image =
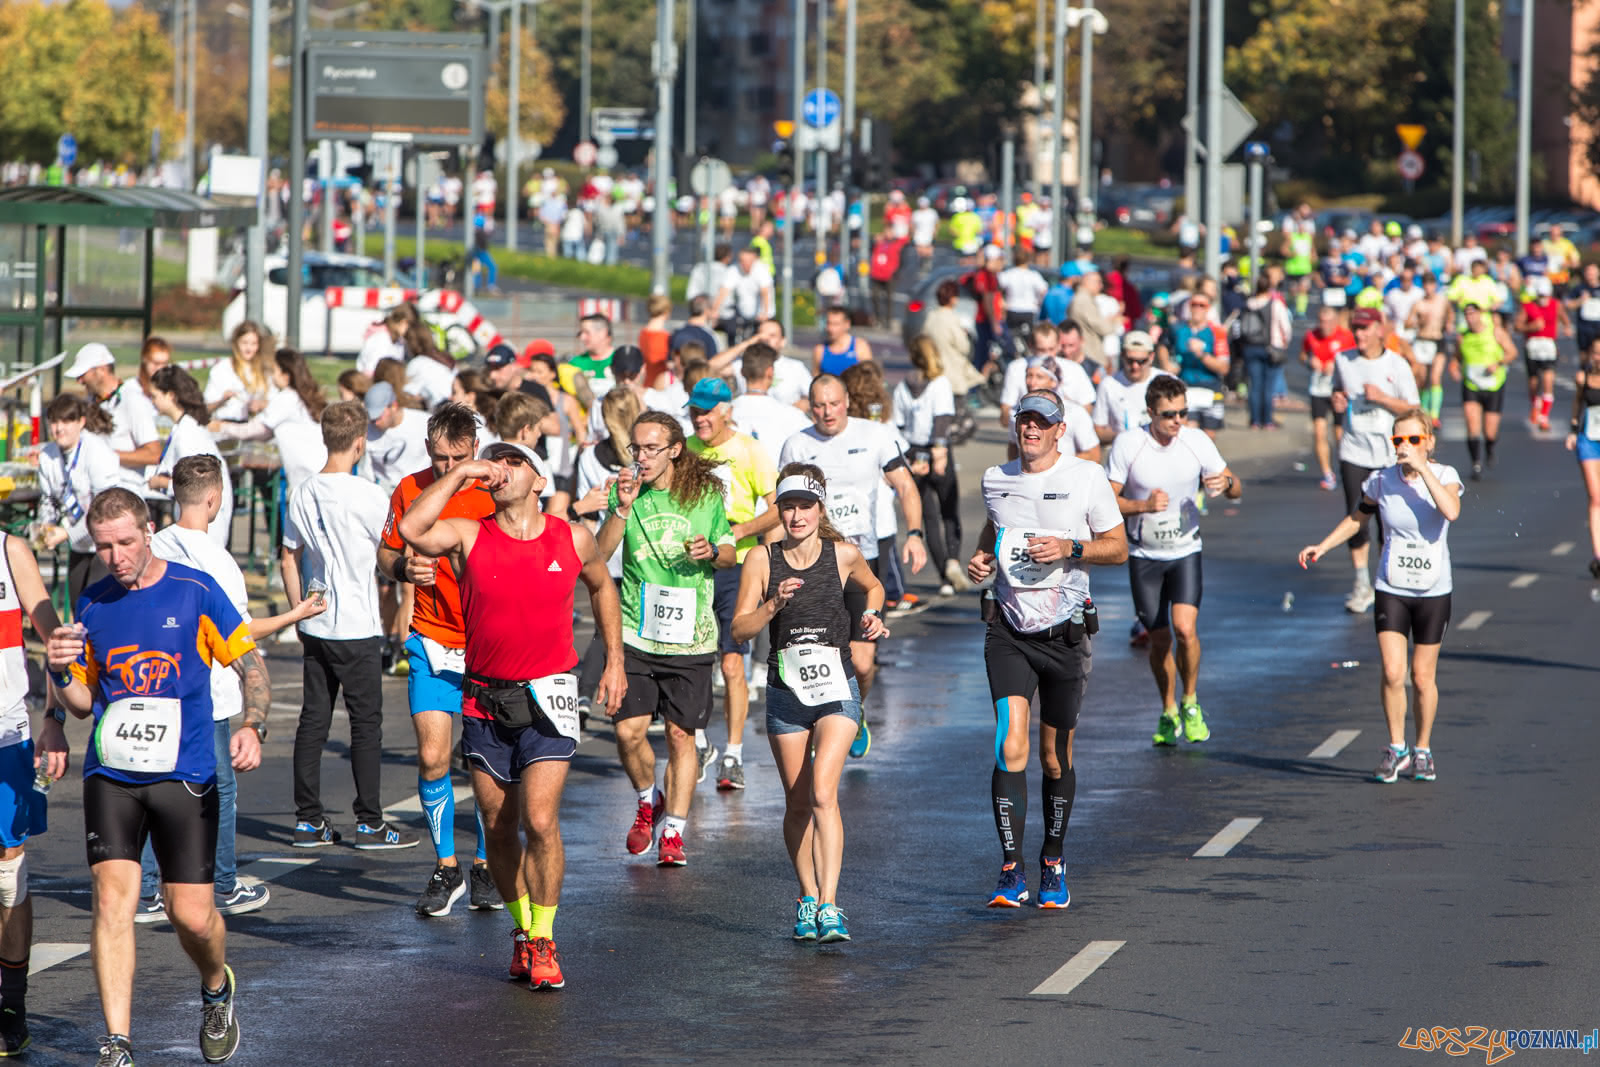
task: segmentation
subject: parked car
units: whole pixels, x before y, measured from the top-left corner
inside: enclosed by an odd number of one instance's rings
[[[299,350],[312,355],[328,351],[343,355],[357,354],[370,330],[381,321],[382,311],[363,307],[327,307],[323,292],[330,287],[384,287],[383,262],[369,257],[306,251],[303,255]],[[280,343],[295,344],[286,337],[288,260],[282,254],[266,257],[263,299],[263,325]],[[223,313],[222,332],[226,338],[245,317],[245,297],[242,280]],[[412,284],[409,275],[397,279],[401,289]]]

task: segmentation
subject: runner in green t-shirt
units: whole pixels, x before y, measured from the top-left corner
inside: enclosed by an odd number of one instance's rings
[[[713,472],[723,481],[725,510],[737,543],[737,559],[740,564],[765,533],[779,526],[775,503],[776,471],[771,456],[751,435],[736,432],[732,424],[731,391],[722,378],[706,377],[696,383],[687,406],[697,434],[687,440],[689,450],[719,464]],[[714,601],[721,669],[724,680],[728,742],[717,769],[717,788],[725,791],[745,788],[742,760],[742,738],[749,705],[749,688],[745,674],[744,655],[750,651],[750,642],[736,642],[730,630],[738,596],[740,571],[732,569],[716,572]],[[710,747],[702,734],[696,737],[702,777],[705,766],[716,758],[716,750]]]
[[[717,637],[713,609],[713,570],[735,567],[734,540],[723,509],[722,488],[713,463],[689,451],[678,422],[670,415],[652,411],[641,414],[631,431],[634,466],[624,471],[608,495],[609,517],[596,537],[605,557],[623,547],[622,612],[628,692],[614,719],[620,760],[638,795],[638,812],[626,839],[629,853],[640,854],[650,849],[656,824],[661,824],[659,866],[684,866],[683,834],[697,776],[694,731],[704,728],[710,717],[711,680]],[[665,797],[655,785],[654,753],[645,734],[652,716],[659,713],[665,719],[669,754]]]

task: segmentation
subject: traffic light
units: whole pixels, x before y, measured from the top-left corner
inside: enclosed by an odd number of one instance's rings
[[[492,171],[495,166],[496,135],[491,132],[486,132],[480,150],[478,160],[478,170],[483,171]]]
[[[777,159],[780,170],[784,173],[792,173],[795,165],[795,154],[792,142],[787,139],[780,139],[773,142],[772,151]]]
[[[882,158],[874,154],[869,154],[861,159],[861,173],[860,184],[862,188],[871,191],[877,191],[883,189],[887,184],[888,178],[886,166]]]

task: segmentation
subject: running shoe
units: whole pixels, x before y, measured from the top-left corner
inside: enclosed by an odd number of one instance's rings
[[[870,728],[864,718],[859,724],[857,733],[849,749],[850,757],[858,759],[864,758],[870,751],[872,740]]]
[[[317,823],[302,821],[296,824],[292,843],[294,847],[307,848],[325,847],[342,841],[342,837],[325,819]]]
[[[469,878],[470,893],[469,898],[469,910],[494,911],[503,910],[505,906],[486,864],[477,863],[472,866]]]
[[[742,761],[732,756],[724,756],[721,761],[717,781],[717,788],[722,791],[743,790],[746,786]]]
[[[1070,893],[1064,879],[1063,865],[1060,860],[1049,862],[1041,860],[1040,882],[1037,903],[1041,909],[1066,909],[1070,901]]]
[[[357,824],[354,847],[359,850],[396,850],[414,847],[419,843],[419,835],[403,832],[392,828],[385,821],[375,825],[361,823]]]
[[[658,857],[658,866],[665,867],[681,867],[686,866],[686,859],[681,835],[677,833],[663,833],[660,839]]]
[[[1549,431],[1551,427],[1549,417],[1541,412],[1536,421],[1537,429],[1541,431]]]
[[[1431,751],[1418,750],[1413,750],[1412,777],[1415,781],[1431,782],[1436,780],[1436,773],[1434,760]]]
[[[1003,865],[997,886],[988,904],[992,908],[998,907],[1013,908],[1019,907],[1029,899],[1029,892],[1026,886],[1023,867],[1020,861]]]
[[[106,1035],[101,1040],[98,1057],[94,1067],[135,1067],[131,1052],[131,1045],[128,1039],[119,1035]]]
[[[953,596],[955,593],[955,588],[949,583],[944,583],[939,588],[938,592],[940,596],[945,597]]]
[[[1130,647],[1147,647],[1150,641],[1149,632],[1142,622],[1135,620],[1130,629],[1129,641]]]
[[[664,817],[664,799],[658,791],[654,803],[640,801],[638,807],[635,820],[627,834],[626,849],[630,854],[639,855],[648,851],[655,839],[655,829]]]
[[[270,898],[270,890],[265,884],[258,882],[247,884],[243,882],[236,882],[235,888],[229,894],[214,893],[217,911],[224,916],[232,916],[245,914],[259,910],[266,905]]]
[[[24,1013],[10,1008],[0,1011],[0,1057],[9,1057],[22,1054],[31,1045],[31,1038]]]
[[[958,560],[953,558],[947,560],[943,573],[945,583],[953,587],[954,591],[961,592],[972,589],[970,581]]]
[[[816,926],[818,944],[851,941],[851,937],[845,925],[847,918],[836,904],[830,903],[820,907],[817,912]]]
[[[558,990],[564,987],[564,977],[560,968],[561,956],[552,939],[540,937],[532,940],[530,947],[531,964],[528,977],[530,988],[534,990],[546,989]]]
[[[1335,491],[1338,487],[1338,482],[1335,475],[1331,471],[1323,474],[1320,480],[1320,487],[1325,491]]]
[[[458,865],[437,864],[415,906],[418,916],[439,917],[448,915],[454,904],[467,892],[466,880]]]
[[[508,974],[511,980],[524,980],[528,978],[531,972],[532,962],[531,944],[526,933],[521,930],[513,930],[512,934],[513,944],[513,957],[508,969]]]
[[[1589,571],[1592,577],[1596,579],[1600,579],[1600,558],[1595,558],[1589,565]]]
[[[1391,745],[1384,749],[1383,758],[1373,774],[1377,781],[1385,783],[1393,783],[1413,764],[1413,754],[1408,750],[1397,753]]]
[[[234,1012],[236,983],[231,967],[225,966],[224,998],[214,1002],[207,1002],[202,998],[203,1021],[200,1036],[200,1047],[204,1060],[209,1063],[221,1063],[231,1058],[237,1050],[240,1039],[240,1028]]]
[[[1188,702],[1183,704],[1181,711],[1185,740],[1191,743],[1205,742],[1210,736],[1210,731],[1205,722],[1200,704],[1194,702]]]
[[[799,941],[815,941],[818,936],[817,920],[818,908],[816,899],[811,896],[803,896],[796,901],[796,919],[793,932],[793,939]]]
[[[704,782],[709,767],[717,760],[720,751],[714,746],[709,745],[705,747],[697,747],[696,751],[699,765],[697,783]]]
[[[1354,588],[1345,601],[1345,608],[1347,612],[1354,614],[1361,614],[1371,609],[1375,601],[1375,592],[1371,585],[1359,585]]]
[[[1164,711],[1158,718],[1158,727],[1152,738],[1153,744],[1157,746],[1172,746],[1177,744],[1180,725],[1178,715]]]
[[[134,918],[135,924],[147,924],[166,921],[166,915],[162,896],[159,889],[153,896],[141,896]]]
[[[1483,473],[1483,463],[1475,462],[1471,464],[1470,479],[1474,481],[1481,480]]]

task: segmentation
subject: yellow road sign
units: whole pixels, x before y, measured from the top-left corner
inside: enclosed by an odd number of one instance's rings
[[[774,131],[778,137],[786,139],[792,136],[794,129],[794,124],[792,120],[778,120],[773,123]]]
[[[1395,129],[1398,136],[1408,150],[1415,150],[1425,136],[1426,130],[1424,126],[1419,124],[1398,124]]]

